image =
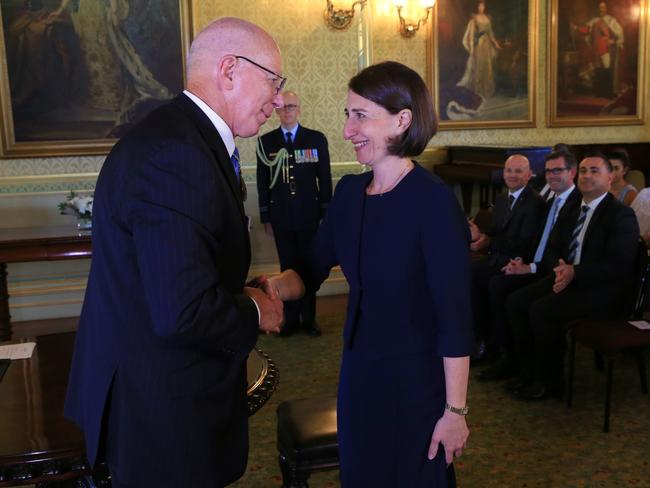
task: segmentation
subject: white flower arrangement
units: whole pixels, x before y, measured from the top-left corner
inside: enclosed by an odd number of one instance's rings
[[[92,214],[94,194],[83,196],[79,195],[72,191],[67,195],[66,200],[58,204],[58,208],[61,214],[74,214],[78,219],[87,220],[92,220]]]

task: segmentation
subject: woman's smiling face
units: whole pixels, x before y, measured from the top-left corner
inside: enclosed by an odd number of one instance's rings
[[[345,139],[353,143],[357,158],[360,163],[371,165],[389,155],[387,149],[390,139],[400,134],[399,123],[399,114],[392,115],[383,107],[365,98],[350,90],[348,94],[345,112],[347,119],[344,126],[343,133]]]

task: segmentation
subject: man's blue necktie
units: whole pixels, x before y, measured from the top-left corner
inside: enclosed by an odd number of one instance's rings
[[[539,263],[542,259],[544,252],[550,233],[555,221],[559,205],[560,199],[559,197],[555,197],[552,204],[547,217],[545,227],[534,257],[534,262]]]
[[[231,163],[233,166],[236,178],[239,183],[240,180],[240,175],[241,171],[240,164],[239,153],[237,148],[236,147],[231,157]]]

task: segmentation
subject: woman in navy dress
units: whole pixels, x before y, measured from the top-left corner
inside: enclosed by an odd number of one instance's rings
[[[350,287],[338,397],[338,431],[341,485],[345,488],[438,488],[456,486],[452,460],[461,453],[469,434],[465,419],[469,356],[473,342],[471,329],[469,236],[466,220],[452,192],[439,179],[409,158],[421,153],[436,130],[436,118],[426,85],[416,72],[394,61],[368,67],[349,81],[344,137],[354,145],[358,161],[373,171],[342,177],[315,240],[310,270],[299,270],[308,288],[320,286],[333,266],[340,264]]]

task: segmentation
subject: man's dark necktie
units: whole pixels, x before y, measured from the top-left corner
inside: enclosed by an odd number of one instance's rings
[[[291,153],[293,149],[293,142],[292,133],[290,132],[286,132],[286,144],[287,150]]]
[[[513,195],[509,195],[507,208],[506,208],[504,213],[502,225],[505,226],[509,219],[512,213],[512,208],[515,201],[515,197]]]
[[[246,201],[247,195],[247,189],[244,181],[241,175],[241,170],[239,152],[236,147],[231,158],[231,163],[233,167],[236,179],[239,184],[242,200],[242,201]]]
[[[581,212],[572,233],[567,260],[568,264],[573,264],[576,258],[578,248],[581,243],[578,239],[585,222],[590,207],[584,204],[581,208]]]
[[[240,180],[241,173],[240,160],[239,153],[237,148],[236,147],[231,157],[231,163],[233,167],[237,181],[239,182]]]

